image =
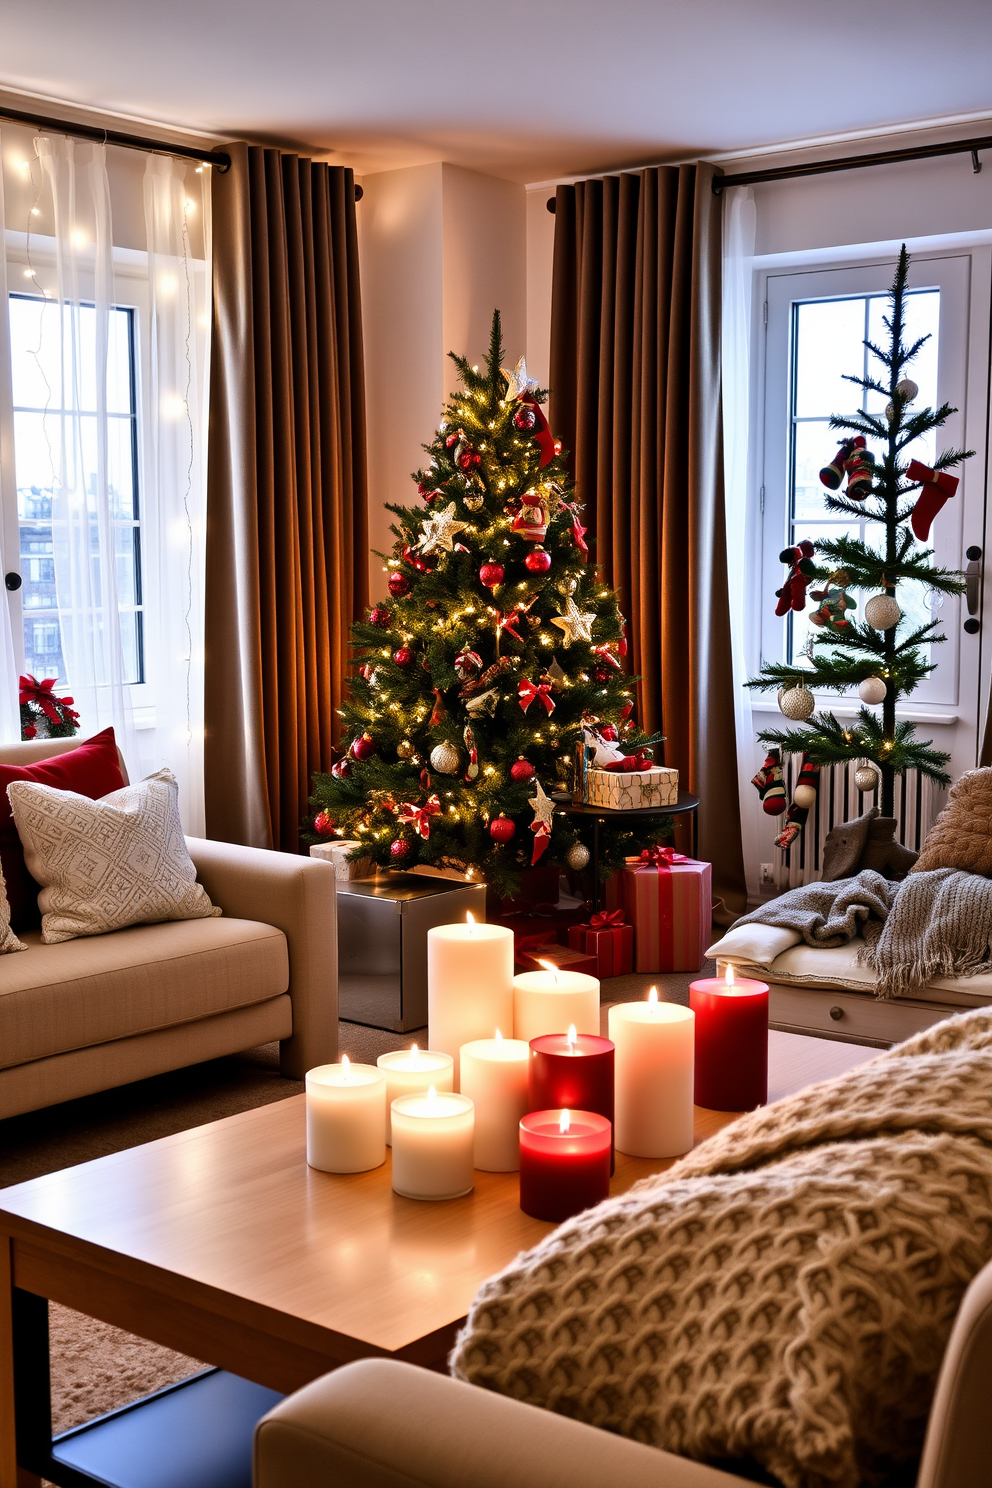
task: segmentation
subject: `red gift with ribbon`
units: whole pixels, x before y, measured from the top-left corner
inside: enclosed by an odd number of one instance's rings
[[[634,955],[634,928],[626,923],[623,909],[600,911],[591,915],[587,923],[572,927],[569,931],[569,945],[574,949],[583,951],[596,958],[597,969],[594,974],[601,979],[625,974],[633,971]]]
[[[705,960],[705,952],[712,935],[712,876],[710,864],[692,859],[670,848],[654,847],[643,851],[639,859],[629,863],[624,873],[624,890],[627,914],[633,923],[635,935],[635,968],[636,972],[657,973],[700,970]]]

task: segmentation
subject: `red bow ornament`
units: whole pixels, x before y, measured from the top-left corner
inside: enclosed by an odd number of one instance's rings
[[[551,683],[543,682],[536,684],[528,679],[522,679],[518,687],[518,700],[525,715],[534,699],[544,706],[546,712],[549,716],[555,709],[555,704],[551,694]]]
[[[654,768],[652,757],[643,750],[638,750],[633,754],[625,756],[619,760],[606,764],[603,768],[608,771],[623,773],[648,770]]]
[[[933,520],[948,498],[954,496],[960,479],[943,471],[937,472],[914,459],[908,467],[906,474],[909,481],[921,484],[921,490],[911,517],[911,526],[919,541],[927,541]]]
[[[656,845],[650,848],[643,849],[640,855],[639,863],[634,866],[641,868],[654,867],[668,869],[674,864],[689,863],[695,861],[688,856],[678,853],[675,849]]]
[[[51,723],[58,725],[61,721],[53,696],[53,691],[57,678],[48,678],[39,682],[33,674],[19,676],[19,703],[23,705],[33,703],[39,707]],[[66,702],[70,705],[74,699],[68,698]]]
[[[399,819],[400,824],[413,827],[413,831],[425,839],[430,837],[430,818],[437,815],[441,814],[442,808],[439,799],[436,794],[430,796],[423,807],[418,807],[413,803],[405,803],[401,806]]]
[[[621,928],[624,924],[624,911],[621,907],[611,911],[600,911],[591,915],[585,928],[593,930]]]

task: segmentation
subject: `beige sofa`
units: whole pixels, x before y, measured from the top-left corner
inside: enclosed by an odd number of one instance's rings
[[[344,1367],[297,1392],[264,1417],[256,1429],[254,1488],[311,1488],[318,1483],[337,1488],[589,1488],[620,1484],[627,1488],[748,1488],[741,1478],[409,1365],[385,1360],[367,1360]],[[978,1274],[962,1301],[940,1372],[916,1488],[992,1488],[992,1456],[988,1404],[992,1380],[992,1264]]]
[[[300,1079],[307,1069],[337,1057],[336,891],[333,867],[309,858],[198,839],[187,839],[200,882],[223,913],[221,917],[132,927],[109,934],[44,947],[38,931],[25,936],[29,950],[0,956],[0,1119],[279,1039],[281,1073]],[[61,740],[11,746],[0,751],[0,762],[22,764],[76,747],[78,740]]]

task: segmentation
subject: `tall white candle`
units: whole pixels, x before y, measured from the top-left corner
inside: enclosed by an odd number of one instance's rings
[[[513,932],[506,927],[476,923],[469,914],[466,923],[428,929],[428,1041],[431,1048],[450,1054],[454,1060],[454,1088],[459,1089],[459,1050],[464,1043],[490,1036],[495,1028],[511,1029],[513,1016]]]
[[[340,1063],[320,1066],[306,1073],[307,1162],[310,1166],[324,1171],[338,1173],[360,1172],[380,1166],[385,1160],[386,1102],[386,1077],[382,1071],[371,1065],[351,1064],[345,1055]]]
[[[438,1093],[431,1086],[425,1095],[412,1095],[398,1098],[392,1104],[393,1190],[402,1196],[422,1200],[437,1200],[457,1197],[469,1192],[474,1184],[473,1169],[474,1108],[472,1100],[460,1094]]]
[[[686,1007],[658,1001],[656,988],[651,989],[648,1001],[620,1003],[609,1008],[609,1036],[615,1047],[615,1143],[618,1151],[635,1156],[651,1158],[676,1157],[689,1151],[693,1144],[694,1013]]]
[[[564,1034],[572,1024],[578,1033],[600,1035],[600,984],[598,979],[585,974],[559,969],[548,963],[541,963],[545,970],[521,973],[513,978],[514,1038],[526,1041],[549,1034]]]
[[[385,1072],[386,1080],[386,1143],[391,1145],[391,1104],[393,1100],[405,1095],[424,1092],[432,1085],[439,1091],[451,1091],[453,1087],[453,1057],[438,1051],[421,1051],[415,1043],[410,1050],[396,1051],[379,1055],[376,1066]]]
[[[500,1172],[516,1171],[519,1166],[519,1121],[528,1111],[528,1076],[530,1053],[529,1044],[521,1040],[503,1038],[498,1030],[495,1038],[473,1041],[462,1046],[460,1053],[461,1091],[475,1103],[474,1165],[477,1169]]]

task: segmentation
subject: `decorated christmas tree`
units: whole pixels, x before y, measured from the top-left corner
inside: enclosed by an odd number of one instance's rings
[[[948,471],[974,452],[951,449],[935,456],[929,466],[911,457],[913,445],[957,411],[949,406],[913,408],[919,390],[907,373],[928,337],[907,341],[906,327],[909,257],[903,245],[888,298],[887,346],[865,340],[876,373],[845,378],[866,393],[861,411],[831,417],[830,425],[844,434],[834,458],[820,471],[828,510],[880,526],[885,536],[876,549],[862,537],[845,534],[815,544],[804,540],[780,554],[789,569],[775,609],[780,617],[806,608],[807,587],[817,607],[809,617],[816,629],[807,644],[805,663],[765,663],[749,688],[778,691],[779,705],[786,717],[804,727],[764,730],[757,737],[771,748],[755,780],[765,810],[774,816],[787,809],[781,769],[781,752],[804,756],[797,786],[778,845],[787,849],[801,831],[816,794],[819,767],[845,761],[858,762],[854,782],[861,791],[881,789],[881,814],[892,816],[895,778],[912,767],[942,785],[951,783],[944,768],[950,758],[917,737],[913,723],[896,719],[896,706],[937,666],[930,649],[945,639],[938,620],[908,621],[899,602],[900,586],[923,585],[928,598],[963,592],[963,575],[936,565],[928,541],[933,521],[959,483]],[[856,688],[862,701],[856,720],[838,720],[831,711],[815,712],[814,689],[845,693]],[[851,591],[868,591],[861,619]],[[874,395],[887,400],[884,411],[868,411]]]
[[[584,869],[590,855],[576,818],[565,815],[554,793],[571,792],[575,749],[585,728],[631,764],[650,743],[632,722],[634,679],[624,671],[625,627],[615,594],[592,562],[567,469],[541,406],[546,396],[519,361],[513,373],[503,370],[500,319],[496,312],[484,371],[451,354],[464,386],[450,398],[424,467],[413,474],[423,505],[392,504],[394,547],[386,559],[388,595],[351,629],[356,671],[342,715],[345,752],[328,773],[314,778],[312,839],[337,836],[361,842],[360,854],[393,869],[425,864],[469,870],[505,895],[515,892],[521,871],[539,863]],[[669,821],[617,815],[600,833],[600,867],[604,874],[662,835]]]

